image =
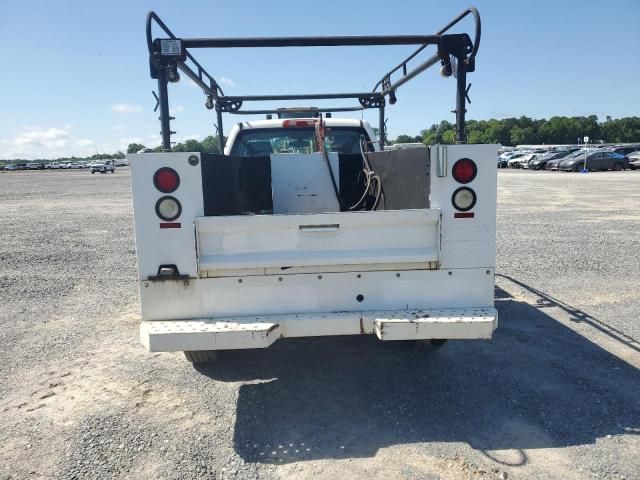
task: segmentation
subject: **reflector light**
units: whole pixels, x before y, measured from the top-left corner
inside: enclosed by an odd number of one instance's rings
[[[452,204],[457,210],[465,212],[472,209],[476,202],[477,198],[475,192],[471,188],[465,187],[461,187],[454,191],[452,198]]]
[[[156,213],[161,219],[165,221],[170,222],[176,219],[180,216],[181,212],[181,205],[179,201],[175,198],[170,196],[161,197],[156,203],[155,208]]]
[[[315,121],[313,120],[298,120],[290,119],[288,120],[284,120],[282,124],[283,128],[289,128],[296,127],[300,128],[309,127],[314,127],[315,125]]]
[[[156,171],[153,179],[155,187],[160,191],[164,193],[170,193],[176,190],[180,183],[180,179],[178,173],[174,169],[167,167],[163,167]]]
[[[470,182],[476,177],[477,173],[477,167],[475,163],[471,159],[463,158],[457,161],[456,161],[453,167],[452,174],[455,180],[460,183],[465,184]]]

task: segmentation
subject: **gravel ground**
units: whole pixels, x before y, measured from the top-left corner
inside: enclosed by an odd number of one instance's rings
[[[546,172],[500,171],[497,300],[501,324],[492,342],[458,340],[432,353],[400,351],[369,337],[282,341],[265,351],[229,353],[214,367],[195,369],[178,354],[147,354],[137,341],[138,305],[129,172],[120,168],[115,175],[90,175],[85,172],[13,172],[0,174],[0,343],[0,478],[240,478],[312,478],[529,479],[640,479],[640,339],[638,286],[640,278],[640,172],[573,174]]]

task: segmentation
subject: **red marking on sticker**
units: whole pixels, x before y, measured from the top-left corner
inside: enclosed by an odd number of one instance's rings
[[[454,218],[474,218],[474,212],[457,212],[455,213],[454,214]]]
[[[160,223],[160,228],[163,229],[177,228],[181,228],[181,223]]]

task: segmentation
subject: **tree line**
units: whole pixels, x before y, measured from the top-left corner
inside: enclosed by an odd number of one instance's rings
[[[568,117],[555,116],[548,119],[533,119],[528,117],[482,120],[467,120],[466,125],[467,144],[498,144],[509,146],[528,144],[580,144],[587,135],[591,143],[627,143],[640,142],[640,117],[629,117],[613,119],[607,115],[605,122],[599,122],[596,115]],[[400,135],[393,140],[385,137],[385,144],[401,143],[450,144],[455,143],[455,124],[444,120],[413,136],[405,134]],[[202,142],[192,139],[172,146],[172,151],[185,152],[190,151],[212,153],[218,153],[218,137],[208,136]],[[133,153],[148,148],[140,144],[130,144],[126,153]],[[161,146],[153,147],[153,151],[162,151]],[[375,135],[379,130],[373,128]]]
[[[609,115],[604,122],[599,122],[596,115],[569,117],[554,116],[549,119],[533,119],[528,117],[482,120],[467,120],[466,125],[467,143],[492,143],[513,146],[523,144],[574,144],[582,142],[584,137],[588,135],[590,143],[627,143],[640,142],[640,117],[627,117],[613,120]],[[399,135],[392,143],[408,143],[421,142],[427,144],[449,144],[455,142],[455,124],[443,120],[414,136],[408,135]]]
[[[211,135],[206,137],[201,141],[194,139],[189,139],[184,142],[178,143],[171,147],[173,152],[192,152],[215,153],[219,153],[219,142],[217,137]],[[127,148],[127,154],[135,153],[146,150],[148,147],[142,144],[136,143],[130,143]],[[150,147],[150,149],[155,152],[160,152],[164,150],[161,146]]]

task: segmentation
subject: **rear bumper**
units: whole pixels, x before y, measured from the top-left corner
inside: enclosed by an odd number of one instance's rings
[[[374,334],[381,340],[456,339],[490,339],[497,326],[498,316],[495,308],[479,308],[391,311],[353,312],[280,315],[253,317],[159,321],[143,321],[140,327],[141,342],[150,351],[158,352],[164,351],[226,350],[235,349],[267,348],[279,338],[292,337]]]

